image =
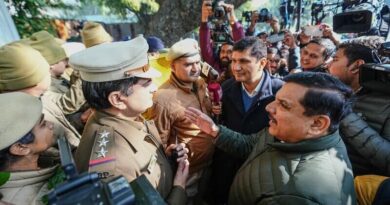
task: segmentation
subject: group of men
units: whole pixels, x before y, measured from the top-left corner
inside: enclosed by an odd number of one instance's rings
[[[205,2],[202,7],[202,21],[200,27],[200,42],[188,38],[176,42],[162,56],[170,69],[169,75],[164,75],[165,82],[157,87],[152,80],[162,77],[160,72],[150,66],[149,58],[159,60],[158,51],[163,48],[159,39],[140,36],[128,41],[113,42],[111,37],[100,24],[87,23],[82,32],[84,47],[70,55],[53,36],[44,31],[33,34],[30,38],[8,44],[0,48],[0,108],[6,112],[0,119],[0,170],[7,180],[0,188],[1,201],[18,204],[40,204],[48,190],[47,183],[58,167],[58,151],[55,145],[55,138],[65,136],[72,146],[77,167],[80,172],[98,172],[103,181],[122,174],[129,182],[143,174],[168,204],[357,204],[369,204],[375,200],[375,192],[365,195],[367,185],[375,187],[389,176],[388,152],[390,104],[390,96],[364,88],[359,82],[359,68],[366,63],[379,63],[375,53],[381,38],[360,38],[341,43],[334,54],[336,41],[331,30],[325,28],[323,38],[309,40],[298,45],[294,35],[286,32],[283,44],[288,48],[286,63],[289,72],[282,80],[276,77],[270,68],[278,66],[277,55],[258,37],[245,36],[243,28],[234,15],[234,6],[224,3],[232,27],[233,41],[222,44],[217,55],[213,53],[210,31],[207,21],[212,8]],[[217,104],[208,90],[208,80],[200,77],[203,60],[212,66],[223,76],[216,81],[222,83],[222,99]],[[354,176],[369,174],[384,177],[361,177],[354,180]],[[82,134],[74,127],[82,121]],[[66,77],[67,63],[73,71]],[[357,97],[356,102],[350,101],[353,95]],[[218,115],[215,123],[210,117]]]

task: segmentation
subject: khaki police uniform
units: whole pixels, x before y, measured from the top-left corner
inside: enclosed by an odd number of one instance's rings
[[[152,121],[146,121],[140,116],[137,120],[133,120],[116,116],[102,110],[97,110],[89,119],[85,127],[75,158],[77,166],[80,171],[98,172],[101,178],[108,178],[119,175],[124,175],[129,182],[141,175],[144,174],[161,195],[170,204],[185,204],[185,192],[181,187],[177,186],[173,187],[174,173],[166,156],[158,133]],[[103,82],[124,79],[131,77],[135,77],[150,78],[159,76],[158,72],[148,66],[147,52],[148,47],[145,39],[142,36],[126,42],[117,42],[98,45],[87,49],[76,54],[70,57],[70,63],[73,68],[80,71],[81,77],[84,81],[93,82]]]
[[[201,131],[198,126],[185,120],[184,110],[188,107],[193,107],[200,110],[207,115],[211,115],[211,103],[207,91],[207,85],[203,79],[199,77],[197,81],[189,83],[181,81],[173,72],[169,80],[162,85],[155,94],[153,99],[154,105],[150,110],[164,145],[166,145],[177,142],[184,143],[189,150],[188,156],[188,160],[190,164],[189,170],[189,174],[186,185],[186,191],[189,203],[196,203],[197,198],[201,198],[205,190],[205,186],[209,180],[209,171],[215,147],[211,135]],[[185,39],[176,43],[170,48],[166,57],[167,61],[172,62],[176,59],[200,55],[199,51],[198,42],[192,39]]]
[[[0,93],[5,92],[12,92],[32,87],[44,81],[44,79],[50,75],[49,71],[50,67],[49,62],[55,62],[64,58],[62,47],[56,48],[54,38],[48,34],[40,32],[30,38],[8,44],[0,48]],[[69,93],[61,95],[47,90],[41,98],[43,105],[43,111],[47,120],[54,123],[54,132],[56,137],[65,135],[73,147],[77,147],[81,136],[65,117],[65,115],[75,112],[85,101],[81,87],[81,78],[79,82],[73,87]],[[46,159],[51,161],[58,159],[58,153],[55,151],[46,153]],[[55,48],[59,52],[52,52],[51,47]],[[34,45],[35,50],[29,45]]]
[[[60,138],[63,134],[66,137],[73,148],[77,148],[81,136],[78,132],[68,120],[65,115],[74,113],[79,110],[81,106],[85,103],[81,85],[81,78],[72,85],[67,88],[59,85],[58,79],[52,76],[51,84],[48,91],[46,91],[42,97],[42,100],[44,108],[44,112],[46,119],[54,123],[55,136]],[[52,35],[45,31],[40,31],[33,34],[27,39],[22,40],[22,41],[38,51],[45,59],[49,65],[53,65],[68,58],[65,51]]]
[[[32,130],[34,126],[38,123],[42,115],[42,104],[39,98],[20,92],[9,92],[11,93],[0,94],[0,110],[2,110],[2,116],[0,119],[0,150],[3,151],[15,143]],[[49,192],[48,185],[48,181],[54,174],[57,166],[50,166],[50,167],[38,170],[21,171],[15,170],[7,172],[1,172],[2,177],[8,175],[9,177],[5,183],[0,186],[0,191],[3,196],[2,201],[8,202],[14,204],[32,204],[30,205],[44,204],[41,198]]]

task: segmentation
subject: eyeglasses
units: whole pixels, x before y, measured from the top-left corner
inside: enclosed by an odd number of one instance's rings
[[[280,59],[266,59],[271,63],[279,63],[280,61]]]

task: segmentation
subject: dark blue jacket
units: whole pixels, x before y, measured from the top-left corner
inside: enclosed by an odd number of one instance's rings
[[[266,105],[274,100],[275,93],[279,90],[283,83],[280,79],[272,78],[268,72],[264,71],[264,79],[258,94],[247,112],[244,111],[244,107],[242,99],[242,85],[233,78],[224,82],[222,86],[223,91],[222,100],[222,112],[219,123],[234,131],[244,134],[249,134],[256,133],[268,126],[269,120],[267,112],[265,110]],[[214,155],[213,163],[212,184],[216,186],[210,194],[214,197],[215,203],[222,203],[227,202],[229,190],[235,175],[239,168],[246,159],[241,159],[227,153],[217,148]]]

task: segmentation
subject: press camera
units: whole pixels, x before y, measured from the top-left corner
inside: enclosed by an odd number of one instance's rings
[[[358,33],[377,34],[379,26],[382,16],[382,11],[384,7],[384,0],[344,0],[342,7],[343,12],[335,15],[333,18],[333,30],[338,33]]]

